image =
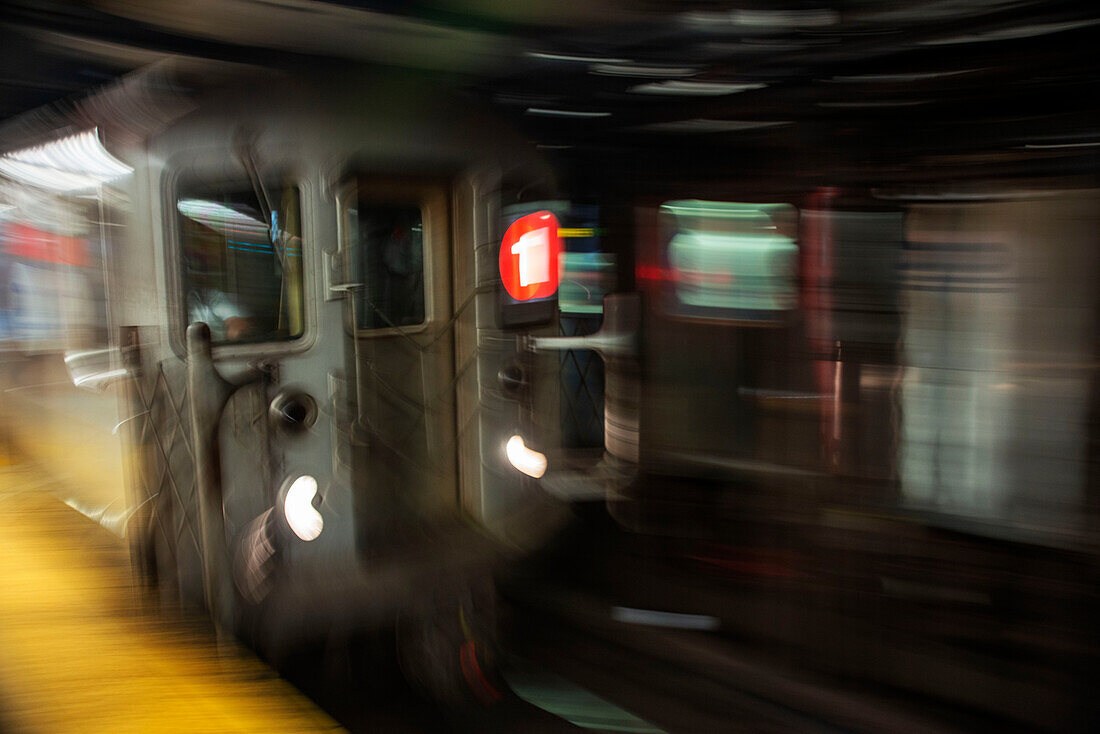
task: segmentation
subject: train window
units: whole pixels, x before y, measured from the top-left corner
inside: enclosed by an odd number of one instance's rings
[[[797,294],[796,281],[797,245],[795,241],[797,211],[788,204],[758,204],[686,200],[667,202],[661,208],[662,225],[666,244],[668,268],[664,279],[671,282],[673,294],[669,308],[677,316],[768,322],[777,320],[781,314],[794,308]]]
[[[361,285],[355,292],[356,322],[359,331],[418,326],[424,323],[426,311],[424,275],[424,226],[422,210],[417,205],[383,204],[361,200],[356,208],[348,212],[348,218],[353,272]]]
[[[264,206],[250,187],[232,190],[182,190],[177,202],[179,221],[182,287],[185,323],[204,322],[210,326],[213,344],[254,343],[287,340],[301,336],[304,326],[301,224],[299,194],[295,187],[267,187]]]

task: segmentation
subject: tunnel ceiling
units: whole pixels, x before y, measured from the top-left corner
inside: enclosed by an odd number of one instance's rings
[[[491,103],[547,150],[583,150],[613,157],[643,150],[675,159],[714,148],[743,152],[746,166],[758,150],[821,150],[819,159],[797,161],[800,170],[904,166],[923,161],[952,166],[1043,164],[1065,173],[1097,170],[1100,10],[1090,2],[971,0],[740,3],[587,1],[567,0],[503,3],[486,0],[399,2],[395,0],[196,0],[187,4],[114,0],[42,3],[16,0],[0,23],[4,74],[0,90],[0,118],[7,119],[44,104],[79,98],[121,75],[163,58],[183,56],[286,67],[333,58],[420,68],[438,72]],[[701,170],[715,161],[699,157]]]

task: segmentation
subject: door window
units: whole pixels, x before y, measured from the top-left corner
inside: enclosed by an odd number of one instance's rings
[[[296,187],[266,188],[263,205],[251,189],[243,187],[231,190],[183,189],[176,203],[179,225],[184,323],[205,322],[210,327],[213,344],[252,343],[288,340],[301,336],[304,325],[300,196]]]
[[[356,208],[348,212],[352,267],[360,287],[355,290],[356,322],[358,330],[370,330],[421,326],[426,320],[424,245],[424,227],[422,211],[418,205],[380,204],[360,200]]]

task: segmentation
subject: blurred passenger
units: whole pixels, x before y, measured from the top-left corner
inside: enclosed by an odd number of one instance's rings
[[[254,322],[229,294],[213,288],[195,288],[187,296],[188,323],[204,322],[210,329],[212,342],[237,341],[246,338],[255,327]]]

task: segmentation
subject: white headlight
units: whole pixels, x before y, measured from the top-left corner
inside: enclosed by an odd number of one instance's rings
[[[318,485],[316,479],[309,475],[302,475],[293,480],[288,489],[284,501],[284,514],[288,524],[296,536],[304,541],[312,541],[320,535],[323,529],[323,519],[321,515],[313,506],[312,502],[317,493]]]
[[[506,444],[506,454],[511,464],[522,473],[535,478],[539,478],[545,473],[547,466],[547,459],[543,454],[526,447],[521,436],[513,435]]]

